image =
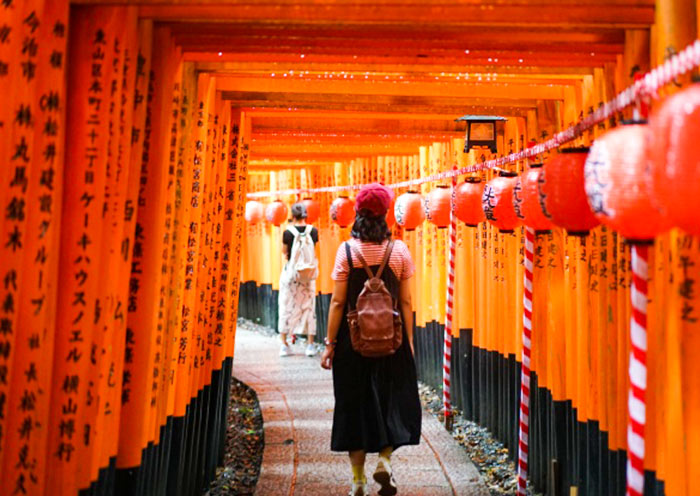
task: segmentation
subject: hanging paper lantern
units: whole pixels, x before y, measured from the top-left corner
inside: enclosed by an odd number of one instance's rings
[[[484,185],[479,177],[467,177],[464,183],[458,185],[456,192],[456,217],[468,226],[475,227],[486,219],[482,206],[482,198],[484,189]]]
[[[265,209],[262,203],[258,201],[248,201],[246,204],[244,217],[246,221],[253,225],[257,224],[259,222],[263,219]]]
[[[539,177],[542,171],[542,164],[530,164],[530,169],[521,176],[517,178],[513,191],[513,196],[514,210],[516,214],[523,222],[527,226],[533,229],[537,232],[545,232],[550,230],[553,226],[542,210],[539,199],[538,188]]]
[[[287,218],[288,212],[287,206],[280,200],[276,200],[266,206],[265,211],[266,220],[270,223],[276,226],[280,226]]]
[[[439,185],[430,192],[425,199],[424,205],[425,209],[426,219],[435,225],[439,228],[445,228],[450,225],[451,199],[451,191],[447,186]]]
[[[303,199],[301,203],[305,205],[307,212],[307,216],[306,221],[308,224],[312,224],[317,221],[320,217],[320,204],[315,200],[308,197]]]
[[[538,192],[543,213],[553,224],[566,229],[569,235],[586,236],[589,231],[600,223],[593,213],[589,205],[584,185],[584,167],[589,148],[572,148],[563,150],[546,163],[540,174],[538,182]]]
[[[695,84],[669,97],[651,117],[649,135],[649,155],[651,162],[652,197],[657,203],[672,225],[676,226],[691,234],[700,235],[700,159],[700,149],[698,145],[698,131],[700,127],[700,85]]]
[[[408,231],[412,231],[422,223],[425,219],[425,212],[421,195],[414,191],[410,191],[399,196],[396,200],[394,210],[394,214],[398,225]]]
[[[390,228],[396,223],[396,219],[394,214],[395,202],[392,202],[387,212],[386,217],[387,226]]]
[[[513,206],[513,189],[515,185],[517,173],[512,172],[500,171],[499,176],[491,180],[485,185],[482,197],[482,208],[484,212],[486,220],[498,228],[500,232],[507,233],[514,232],[512,231],[522,223],[515,213]]]
[[[610,130],[594,142],[585,164],[585,187],[589,203],[594,213],[599,220],[621,234],[630,241],[645,241],[650,240],[667,229],[667,220],[657,206],[653,204],[650,194],[651,186],[648,181],[649,165],[647,152],[648,126],[642,122],[623,126]]]
[[[332,220],[341,227],[344,228],[350,225],[355,220],[354,202],[346,197],[338,197],[332,203],[330,209],[330,215]]]

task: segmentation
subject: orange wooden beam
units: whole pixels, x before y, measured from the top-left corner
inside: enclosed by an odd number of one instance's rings
[[[476,59],[494,56],[517,58],[525,56],[549,57],[564,53],[584,53],[619,54],[623,53],[624,44],[552,42],[546,40],[537,42],[521,42],[509,40],[506,33],[500,42],[465,43],[460,41],[436,40],[429,42],[412,42],[408,40],[380,40],[369,38],[359,39],[305,39],[275,38],[262,40],[257,37],[211,35],[194,33],[176,37],[176,42],[186,51],[194,52],[221,51],[232,53],[281,53],[309,57],[319,55],[383,55],[387,57],[406,57],[411,56],[448,58],[466,55],[465,50],[469,50],[471,57]]]
[[[451,79],[437,79],[430,83],[385,81],[372,81],[339,76],[320,79],[295,77],[291,73],[285,77],[284,73],[266,77],[241,77],[229,76],[216,78],[218,90],[223,92],[260,93],[271,95],[288,94],[339,95],[349,95],[353,96],[366,95],[429,96],[448,96],[452,98],[487,99],[505,99],[564,100],[564,85],[549,85],[501,83],[492,81],[488,84],[480,84],[478,80],[458,81]]]
[[[334,111],[314,109],[263,108],[249,108],[245,107],[246,115],[250,115],[254,123],[260,118],[271,119],[335,119],[339,120],[350,119],[381,119],[402,121],[441,120],[453,121],[458,116],[454,111],[442,113],[435,112],[429,113],[398,113],[382,111],[359,110],[353,111]],[[497,114],[506,117],[520,115],[504,112]],[[484,107],[493,110],[499,110],[494,107]]]
[[[271,22],[248,22],[232,21],[232,23],[192,22],[173,22],[168,24],[176,39],[183,39],[191,35],[209,37],[228,37],[232,40],[240,41],[254,39],[260,44],[271,43],[276,46],[279,41],[294,43],[312,43],[320,46],[353,43],[375,47],[398,43],[417,44],[428,47],[432,46],[453,47],[464,49],[492,48],[501,45],[514,46],[545,44],[552,46],[574,44],[592,44],[625,45],[625,32],[621,29],[590,26],[583,28],[542,27],[530,26],[526,28],[495,26],[481,26],[477,29],[465,29],[444,24],[438,26],[421,23],[421,27],[373,23],[369,26],[362,23],[337,25],[307,24],[275,20]]]
[[[359,64],[434,65],[463,66],[468,65],[498,67],[498,66],[523,67],[530,65],[541,67],[601,67],[606,63],[610,63],[616,60],[615,54],[598,54],[591,52],[568,57],[553,54],[549,57],[542,57],[538,54],[522,53],[515,56],[487,57],[483,56],[479,58],[469,57],[465,54],[458,57],[430,57],[410,56],[398,57],[374,55],[348,54],[344,56],[318,54],[310,54],[305,56],[306,61],[327,64],[346,64],[349,69],[353,63]],[[185,51],[184,56],[185,61],[204,62],[225,62],[229,61],[244,62],[293,63],[300,60],[300,54],[283,54],[266,52],[256,53],[230,53],[222,49],[218,51],[207,51],[201,52]]]
[[[490,5],[488,9],[480,4],[458,4],[432,5],[422,2],[418,4],[375,4],[329,2],[321,8],[315,4],[242,2],[225,5],[204,5],[192,2],[190,5],[143,5],[140,10],[140,16],[157,20],[214,20],[218,21],[235,20],[243,21],[262,20],[293,20],[306,23],[320,23],[339,24],[351,22],[413,24],[427,25],[436,24],[459,26],[472,26],[485,24],[500,25],[583,26],[594,25],[616,27],[647,27],[654,23],[654,5],[629,5],[611,4],[604,6],[599,3],[594,4],[600,8],[592,8],[584,2],[569,3],[559,2],[539,6],[511,4]],[[104,1],[82,0],[83,3],[107,3]]]
[[[464,132],[454,132],[452,133],[396,134],[362,134],[340,133],[328,133],[324,134],[314,133],[256,133],[252,135],[251,147],[256,150],[261,146],[301,145],[305,146],[316,145],[332,145],[341,143],[349,145],[396,144],[406,143],[410,144],[441,141],[446,141],[464,136]]]
[[[395,134],[428,133],[452,133],[464,131],[464,123],[456,122],[450,118],[438,120],[376,119],[346,118],[340,119],[333,116],[307,118],[300,116],[295,116],[290,118],[280,117],[273,118],[265,117],[255,117],[252,121],[254,134],[275,133],[331,134],[345,133],[368,134],[391,133]]]
[[[516,65],[491,64],[487,67],[461,63],[448,65],[428,63],[410,63],[406,64],[384,63],[362,64],[353,59],[341,62],[318,63],[300,59],[290,62],[273,61],[269,62],[253,61],[240,62],[234,61],[222,61],[223,55],[219,57],[217,52],[215,61],[196,61],[197,70],[209,72],[216,75],[249,74],[260,74],[268,76],[272,73],[283,73],[292,70],[297,74],[304,72],[314,75],[341,71],[357,74],[367,74],[371,77],[389,75],[396,78],[403,76],[407,78],[443,73],[458,75],[488,72],[510,77],[531,78],[576,78],[593,74],[593,67],[549,67],[530,65],[529,59],[524,59]]]

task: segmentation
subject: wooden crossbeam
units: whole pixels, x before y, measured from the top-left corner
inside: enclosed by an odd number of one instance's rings
[[[476,58],[462,55],[458,57],[414,56],[405,56],[401,57],[376,55],[353,54],[349,53],[345,55],[309,54],[305,58],[309,63],[326,64],[348,64],[393,65],[412,65],[416,66],[433,65],[441,65],[455,67],[470,65],[476,66],[496,68],[502,66],[513,68],[530,66],[545,67],[601,67],[606,63],[616,62],[617,55],[591,52],[580,54],[573,54],[569,57],[553,54],[541,57],[537,54],[526,53],[512,54],[501,56],[483,56]],[[268,52],[254,53],[230,53],[222,49],[214,51],[196,52],[190,51],[184,52],[184,59],[188,61],[199,62],[280,63],[285,64],[298,62],[301,54],[284,54]]]
[[[226,23],[198,22],[172,22],[167,24],[176,39],[186,39],[191,36],[224,37],[238,41],[255,40],[262,44],[281,41],[311,43],[319,46],[351,41],[365,43],[370,46],[404,43],[428,46],[455,46],[465,49],[503,45],[512,46],[546,44],[550,46],[570,43],[591,44],[624,45],[625,39],[624,29],[592,27],[572,28],[552,26],[543,27],[535,26],[521,27],[481,26],[477,29],[465,29],[448,25],[416,27],[373,23],[370,27],[362,23],[350,24],[305,24],[298,22],[263,21],[253,22],[232,20]]]
[[[251,78],[230,76],[217,78],[217,89],[227,95],[235,95],[235,99],[267,100],[284,102],[305,101],[310,94],[316,99],[330,99],[334,101],[371,101],[366,97],[383,96],[392,96],[394,102],[411,101],[410,97],[447,96],[453,100],[462,99],[520,99],[563,100],[566,86],[560,85],[516,84],[491,81],[487,84],[483,75],[480,82],[477,77],[467,81],[457,81],[453,79],[435,80],[429,83],[390,81],[368,81],[343,78],[338,75],[332,79],[297,78],[290,74],[286,78],[282,73],[273,77],[263,77]],[[402,100],[406,96],[409,100]]]
[[[584,2],[568,3],[561,2],[545,4],[535,9],[532,5],[511,3],[491,5],[485,9],[483,4],[455,4],[435,5],[425,2],[418,4],[351,3],[331,2],[321,6],[312,4],[239,2],[227,4],[203,5],[199,2],[191,2],[187,5],[147,4],[141,0],[140,16],[160,20],[207,20],[224,22],[231,19],[248,21],[261,20],[292,20],[309,23],[385,23],[392,22],[401,25],[424,25],[437,24],[459,26],[498,25],[581,26],[601,26],[630,28],[650,26],[654,21],[654,6],[634,4],[593,4]],[[81,0],[82,3],[106,3],[106,0]]]

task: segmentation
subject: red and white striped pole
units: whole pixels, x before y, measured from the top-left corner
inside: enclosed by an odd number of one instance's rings
[[[448,280],[447,286],[446,305],[446,314],[444,344],[443,371],[443,402],[444,406],[445,426],[449,431],[452,427],[452,411],[450,391],[451,379],[451,369],[452,341],[454,298],[455,263],[457,222],[456,213],[456,198],[457,176],[452,176],[451,208],[449,234]]]
[[[524,283],[523,294],[523,344],[522,355],[519,433],[518,480],[518,496],[526,496],[528,469],[529,437],[530,389],[532,321],[533,301],[533,278],[535,230],[526,226]]]
[[[648,288],[647,284],[648,272],[648,245],[642,244],[632,244],[632,283],[630,291],[632,313],[630,321],[630,328],[631,348],[629,362],[629,376],[630,382],[628,400],[629,415],[627,437],[628,450],[627,475],[627,496],[642,496],[644,492],[644,471],[646,404],[647,374],[647,306]]]

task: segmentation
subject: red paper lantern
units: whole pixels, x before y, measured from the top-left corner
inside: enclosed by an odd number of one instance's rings
[[[547,218],[542,210],[539,199],[538,188],[538,183],[542,168],[542,163],[538,164],[531,164],[530,169],[521,176],[517,178],[513,191],[513,198],[514,210],[516,214],[523,222],[527,226],[533,229],[537,232],[548,232],[553,226],[551,221]]]
[[[303,199],[301,203],[305,205],[307,212],[307,218],[305,219],[308,224],[312,224],[317,221],[320,217],[320,204],[316,200],[307,197]]]
[[[594,213],[599,220],[621,234],[630,241],[649,241],[667,229],[667,220],[657,206],[653,204],[650,193],[651,187],[648,180],[649,166],[647,151],[647,144],[649,129],[646,124],[638,123],[615,128],[595,140],[585,164],[585,187],[589,203]]]
[[[584,185],[584,167],[589,148],[572,148],[563,150],[546,163],[540,174],[538,184],[538,192],[543,212],[552,223],[567,230],[568,234],[583,236],[600,223],[593,213],[589,205]]]
[[[396,223],[396,219],[394,213],[395,202],[392,202],[387,212],[386,217],[387,226],[390,228]]]
[[[512,172],[500,171],[499,176],[491,180],[485,185],[482,197],[482,207],[487,221],[497,227],[501,233],[512,233],[521,223],[514,210],[513,205],[513,190],[515,185],[517,173]]]
[[[246,221],[253,225],[257,224],[259,222],[263,219],[265,209],[262,203],[258,201],[247,201],[245,208],[245,213],[244,217]]]
[[[276,200],[266,206],[265,211],[266,220],[270,223],[276,226],[279,226],[288,219],[288,210],[286,205],[280,200]]]
[[[354,222],[355,217],[354,202],[346,197],[339,197],[333,201],[330,207],[330,216],[333,221],[341,227],[344,228]]]
[[[447,186],[439,185],[430,192],[425,199],[425,209],[426,219],[435,225],[439,228],[445,228],[450,225],[451,199],[451,191]]]
[[[484,189],[484,185],[479,177],[467,177],[464,183],[458,185],[456,192],[456,217],[468,226],[475,227],[486,219],[482,206],[482,198]]]
[[[398,225],[408,231],[412,231],[422,223],[425,219],[425,213],[421,195],[414,191],[410,191],[399,196],[396,200],[394,210],[394,214]]]
[[[651,162],[652,197],[658,204],[670,223],[693,235],[700,235],[700,158],[700,149],[697,145],[700,127],[700,85],[695,84],[669,97],[651,117],[649,136],[649,155]]]

